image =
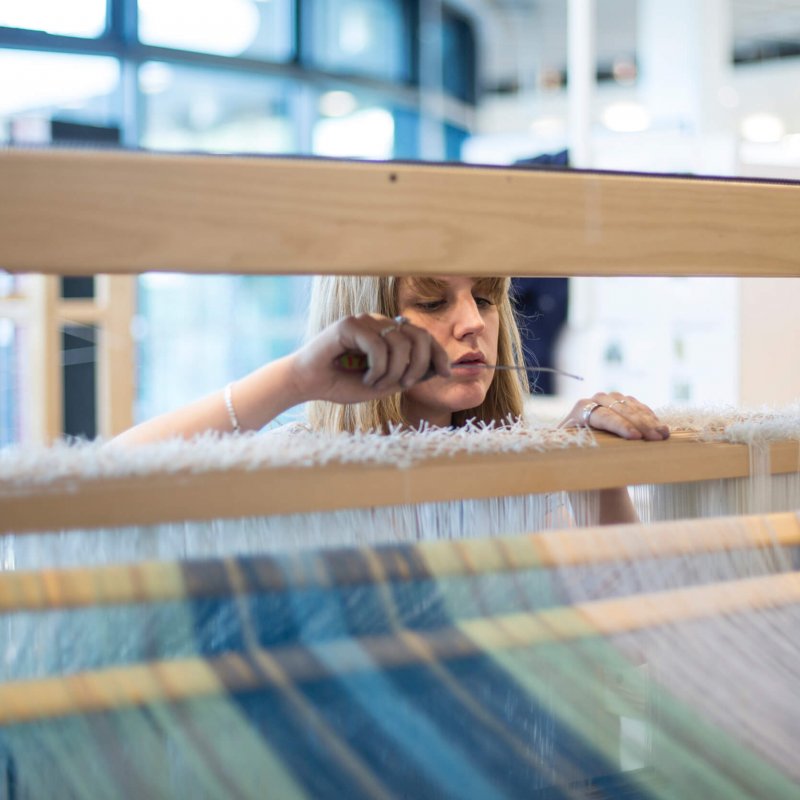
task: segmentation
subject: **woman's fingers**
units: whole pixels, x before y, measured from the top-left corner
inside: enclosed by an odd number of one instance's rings
[[[401,385],[405,390],[420,381],[437,375],[446,377],[450,375],[449,360],[446,352],[426,330],[411,324],[406,324],[401,329],[402,333],[411,341],[411,349],[407,366],[401,378]]]
[[[610,432],[627,439],[644,439],[652,441],[662,440],[669,437],[669,428],[661,422],[652,410],[634,397],[616,393],[597,393],[592,398],[579,401],[563,424],[585,426]]]
[[[355,350],[365,353],[369,366],[363,377],[363,384],[380,392],[408,388],[428,375],[432,364],[436,374],[449,375],[449,363],[445,351],[431,336],[428,332],[399,318],[391,319],[382,316],[363,315],[342,320],[338,344],[342,351]]]
[[[364,385],[373,386],[385,376],[389,362],[389,344],[385,337],[381,335],[381,331],[385,330],[389,321],[385,320],[381,322],[367,315],[343,319],[342,330],[339,340],[340,346],[344,351],[351,350],[362,352],[367,356],[368,367],[362,378]]]
[[[602,394],[600,401],[604,410],[603,415],[610,415],[610,424],[618,424],[618,418],[622,418],[628,426],[628,430],[638,431],[642,438],[656,441],[669,437],[669,428],[661,422],[651,408],[641,402],[634,397],[622,395],[621,393]]]
[[[387,347],[387,359],[385,372],[372,385],[376,390],[383,391],[401,385],[401,380],[409,365],[412,355],[412,340],[404,331],[403,326],[394,329],[382,337]]]

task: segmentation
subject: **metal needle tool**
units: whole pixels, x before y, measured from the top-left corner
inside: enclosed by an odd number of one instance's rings
[[[562,370],[550,367],[506,365],[496,365],[477,362],[473,362],[466,365],[455,362],[449,364],[450,368],[465,366],[470,369],[486,369],[509,370],[532,372],[545,372],[557,374],[574,379],[583,381],[582,377]],[[366,354],[359,352],[346,352],[335,359],[335,364],[345,372],[366,372],[369,366]],[[432,366],[421,380],[425,381],[435,376],[435,371]]]
[[[546,372],[560,375],[582,381],[583,377],[556,368],[535,366],[495,365],[480,363],[471,363],[468,368],[481,368],[501,370],[511,370],[531,372]],[[449,365],[450,367],[459,366],[459,364],[454,362]]]

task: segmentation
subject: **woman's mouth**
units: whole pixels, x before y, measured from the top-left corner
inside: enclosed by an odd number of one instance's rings
[[[457,360],[451,363],[451,369],[478,369],[486,366],[486,360],[482,353],[478,352],[471,352],[462,356]]]

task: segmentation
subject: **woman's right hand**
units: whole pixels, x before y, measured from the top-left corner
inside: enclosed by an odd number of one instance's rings
[[[344,318],[325,329],[291,356],[291,371],[298,396],[304,400],[324,400],[339,403],[355,403],[374,399],[410,388],[424,377],[432,367],[436,375],[445,376],[450,375],[449,361],[445,351],[426,330],[407,322],[400,323],[388,317],[364,314]],[[349,372],[336,363],[337,358],[347,352],[359,352],[366,355],[369,366],[366,372]]]

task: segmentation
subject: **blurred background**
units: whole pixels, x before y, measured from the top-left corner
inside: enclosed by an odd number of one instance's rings
[[[184,152],[290,154],[507,165],[533,169],[589,168],[672,174],[800,180],[800,0],[177,0],[4,0],[0,6],[0,144],[143,148]],[[17,277],[0,272],[0,443],[48,441],[63,434],[93,438],[187,402],[296,347],[303,335],[308,278],[147,274],[135,279]],[[654,404],[785,404],[800,395],[800,360],[790,354],[800,338],[798,281],[786,279],[614,278],[520,281],[517,287],[527,346],[539,363],[584,375],[585,383],[539,380],[530,406],[545,416],[555,415],[588,391],[621,389]]]

